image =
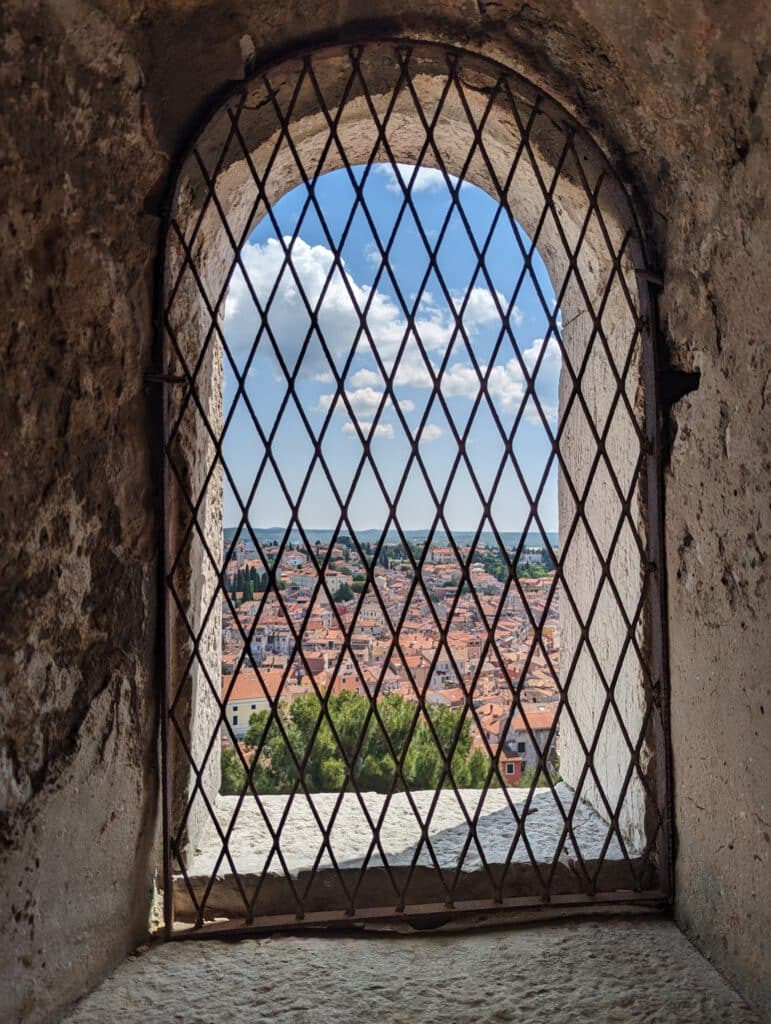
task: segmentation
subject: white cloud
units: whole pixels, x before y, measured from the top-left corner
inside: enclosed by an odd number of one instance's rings
[[[421,354],[414,336],[409,336],[394,375],[395,384],[402,387],[413,386],[424,388],[432,387],[432,379],[424,359]],[[348,378],[349,382],[354,388],[375,387],[382,388],[384,383],[382,375],[378,371],[367,368],[360,368]],[[437,370],[437,365],[432,364],[435,374]]]
[[[401,310],[391,298],[383,292],[358,283],[343,265],[336,265],[331,251],[322,245],[310,245],[300,238],[293,240],[289,262],[278,239],[272,238],[261,244],[247,244],[242,251],[242,260],[254,293],[263,309],[273,294],[266,320],[283,359],[291,370],[295,365],[311,324],[308,308],[314,310],[324,289],[318,316],[320,330],[330,355],[339,368],[353,345],[357,343],[360,356],[368,354],[370,344],[362,329],[362,315],[366,308],[366,327],[388,371],[407,331],[407,323]],[[233,275],[225,303],[223,330],[228,343],[236,354],[242,354],[250,349],[261,326],[261,316],[239,267]],[[428,351],[444,349],[453,329],[449,312],[424,301],[414,321],[413,329]],[[329,365],[320,340],[313,332],[302,361],[301,376],[307,378],[329,376]],[[274,355],[268,335],[263,331],[259,351]],[[285,237],[284,244],[288,246],[291,240]]]
[[[487,379],[487,390],[492,399],[507,412],[515,411],[525,394],[525,381],[519,364],[516,357],[512,357],[507,363],[493,366]],[[472,365],[456,363],[447,368],[440,385],[442,393],[447,397],[461,396],[473,400],[481,389],[480,377]],[[487,366],[479,365],[482,376],[487,372]]]
[[[362,313],[366,308],[366,326],[387,371],[391,369],[396,354],[409,328],[401,310],[387,294],[358,283],[342,264],[336,266],[332,252],[322,245],[310,245],[300,238],[293,240],[288,266],[281,242],[274,237],[262,244],[247,244],[242,251],[243,263],[257,299],[263,308],[273,293],[267,321],[282,357],[291,371],[294,367],[311,324],[308,308],[314,310],[324,289],[318,316],[319,327],[330,356],[339,368],[355,342],[360,356],[368,355],[370,344],[362,329]],[[423,297],[407,340],[407,348],[397,379],[406,384],[418,376],[427,387],[431,379],[417,350],[416,335],[428,353],[444,351],[452,334],[455,320],[449,308],[427,293]],[[262,322],[241,270],[235,270],[225,303],[224,334],[236,355],[250,350]],[[495,300],[488,288],[476,286],[468,294],[462,322],[469,333],[498,320]],[[300,376],[327,382],[332,376],[321,342],[314,331],[307,346]],[[259,351],[274,355],[268,335],[262,332]],[[464,302],[463,292],[451,296],[456,312]],[[498,292],[497,300],[505,310],[507,300]],[[520,315],[516,310],[513,316],[515,323]]]
[[[345,395],[356,418],[360,423],[365,418],[371,418],[378,410],[384,393],[383,389],[377,390],[371,387],[363,387],[352,390],[346,390]],[[339,393],[320,394],[318,405],[322,411],[328,411],[334,403],[336,413],[347,414],[348,408]],[[399,401],[399,407],[404,412],[411,412],[414,408],[414,403],[408,399]],[[388,409],[393,405],[389,397],[384,404],[384,409]]]
[[[364,246],[363,255],[364,259],[367,264],[373,267],[377,267],[380,265],[382,258],[381,254],[374,242],[369,242]]]
[[[424,427],[420,434],[419,441],[422,443],[430,443],[443,436],[443,431],[441,427],[436,424],[427,423]]]
[[[540,398],[540,402],[542,410],[547,421],[553,429],[556,425],[558,414],[558,406],[554,403],[548,402]],[[530,402],[525,413],[525,418],[529,422],[540,426],[543,422],[535,406]]]
[[[514,357],[505,364],[493,367],[488,378],[488,391],[492,398],[497,401],[506,412],[513,412],[518,408],[525,391],[525,385],[518,361]]]
[[[499,308],[505,315],[507,308],[507,299],[496,289],[495,298],[489,288],[485,286],[474,286],[469,292],[457,294],[451,296],[456,313],[460,312],[465,299],[466,304],[463,310],[463,323],[466,328],[479,326],[496,321],[500,323],[501,319]],[[520,310],[515,306],[512,311],[510,319],[517,325],[522,323],[523,318]]]
[[[539,377],[548,372],[558,371],[561,364],[561,352],[557,340],[551,337],[548,343],[539,368]],[[544,346],[544,338],[533,339],[530,346],[522,352],[523,359],[529,371],[533,371],[537,360]]]
[[[414,193],[438,192],[446,189],[446,180],[444,175],[440,170],[424,166],[418,167],[416,174],[414,165],[400,164],[393,165],[389,164],[377,164],[375,170],[380,174],[388,179],[386,190],[402,195],[402,187],[399,183],[399,178],[406,190],[415,172],[415,177],[412,183],[410,191]],[[457,184],[458,179],[451,175],[447,175],[453,187]]]
[[[343,266],[335,265],[332,252],[324,246],[310,245],[298,237],[291,246],[290,266],[286,264],[283,248],[278,239],[272,238],[262,244],[247,244],[242,251],[243,262],[254,292],[263,308],[275,287],[275,293],[266,318],[282,356],[290,369],[294,367],[311,323],[308,308],[314,310],[324,289],[324,296],[318,312],[319,326],[332,358],[339,366],[360,335],[362,314],[369,300],[366,321],[375,343],[387,356],[396,350],[404,331],[403,319],[398,308],[387,295],[357,283]],[[225,304],[224,335],[235,352],[242,353],[250,348],[262,321],[241,271],[237,270],[233,277]],[[330,372],[319,338],[313,333],[302,364],[302,376],[311,378]],[[259,351],[271,352],[270,339],[263,333]],[[368,342],[361,340],[360,351],[368,351]],[[307,299],[307,306],[302,296],[300,286]]]
[[[487,376],[487,391],[494,402],[503,410],[509,413],[515,412],[525,395],[526,381],[520,362],[515,355],[506,362],[494,365]],[[440,381],[440,389],[445,398],[463,397],[474,401],[481,388],[480,374],[484,377],[489,367],[481,363],[479,375],[472,364],[457,362],[447,367]],[[540,400],[547,418],[553,421],[556,417],[556,399],[560,361],[560,351],[556,341],[551,340],[548,344],[538,372],[537,383]],[[374,415],[384,391],[369,385],[382,382],[380,376],[372,371],[363,369],[356,372],[350,380],[361,387],[345,391],[357,419]],[[395,377],[396,383],[421,388],[432,387],[432,382],[424,363],[406,360],[399,364]],[[522,354],[523,363],[532,371],[544,342],[538,338]],[[529,400],[525,415],[529,422],[540,423],[540,418],[533,403]],[[337,395],[333,393],[320,396],[319,406],[325,411],[329,409]],[[398,402],[403,412],[414,410],[414,403],[407,398]],[[441,435],[434,434],[427,426],[422,440],[432,440]],[[346,412],[342,399],[337,396],[336,411]],[[390,407],[390,399],[385,407]]]
[[[389,423],[378,424],[375,429],[375,436],[382,437],[388,439],[393,439],[394,435],[394,430],[393,425]],[[344,423],[342,428],[344,433],[353,435],[357,434],[356,428],[352,422],[349,420]],[[369,434],[373,422],[359,421],[359,426],[365,437]]]
[[[349,379],[351,384],[356,388],[370,387],[378,385],[382,385],[383,381],[381,374],[370,369],[362,368],[355,372]]]
[[[383,397],[383,391],[375,389],[371,387],[365,387],[346,392],[346,396],[358,418],[365,416],[372,416],[376,411],[380,405]]]
[[[275,237],[261,244],[247,244],[242,251],[244,267],[261,304],[276,290],[267,318],[283,360],[293,370],[311,322],[298,286],[298,280],[313,310],[325,288],[318,316],[320,329],[332,359],[339,369],[356,343],[359,368],[350,376],[346,393],[358,422],[371,421],[380,403],[384,384],[381,374],[365,363],[373,359],[369,341],[361,335],[361,311],[367,307],[367,326],[386,373],[393,373],[396,355],[408,335],[393,379],[398,387],[430,388],[454,329],[454,314],[446,303],[427,293],[423,296],[412,326],[408,329],[403,313],[390,296],[358,283],[343,265],[336,265],[331,251],[323,246],[309,244],[297,237],[291,244],[291,269],[287,266],[282,243]],[[234,274],[225,304],[224,333],[235,354],[243,356],[251,347],[262,322],[240,269]],[[512,357],[507,363],[493,366],[487,387],[491,395],[506,410],[514,410],[524,394],[524,378],[518,361]],[[474,286],[468,294],[463,320],[469,334],[499,321],[496,300],[504,310],[507,304],[500,292],[494,296],[488,287]],[[538,393],[554,416],[560,361],[559,347],[553,338],[548,343],[538,374]],[[455,363],[447,369],[440,387],[446,397],[462,396],[473,399],[479,391],[479,378],[470,363]],[[319,339],[313,334],[299,375],[326,384],[334,379]],[[527,368],[533,369],[544,342],[536,338],[521,355]],[[326,411],[336,399],[336,411],[347,412],[338,395],[330,393],[319,396],[319,408]],[[463,294],[453,294],[452,301],[455,311],[463,305]],[[414,410],[414,404],[406,398],[399,404],[404,413]],[[272,352],[267,337],[261,337],[260,351]],[[521,322],[521,313],[517,310],[511,315],[515,323]],[[421,355],[418,338],[427,355]]]
[[[414,341],[406,348],[403,357],[397,367],[394,379],[396,384],[403,387],[410,386],[425,388],[432,387],[432,377]],[[438,369],[432,364],[435,375]]]
[[[480,389],[480,381],[475,369],[471,364],[456,363],[447,368],[440,382],[440,389],[446,397],[454,397],[461,396],[473,399]]]
[[[559,376],[562,360],[561,351],[556,339],[552,338],[546,344],[543,338],[537,338],[522,353],[523,360],[531,374],[535,369],[537,361],[543,350],[543,355],[536,375],[536,389],[543,412],[546,418],[552,425],[556,424],[558,412],[558,398]],[[540,425],[542,420],[531,398],[525,412],[525,418],[530,422]]]

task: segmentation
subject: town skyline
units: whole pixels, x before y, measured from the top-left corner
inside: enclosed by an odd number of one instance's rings
[[[319,552],[312,541],[289,544],[267,539],[259,550],[249,541],[233,539],[224,579],[222,618],[223,779],[230,792],[245,784],[231,752],[233,737],[245,746],[246,757],[271,734],[270,752],[256,774],[270,793],[291,785],[291,761],[272,722],[277,717],[288,724],[299,700],[303,719],[312,709],[303,702],[328,693],[328,700],[404,701],[431,714],[465,716],[469,755],[476,751],[471,786],[485,778],[494,757],[508,785],[517,785],[538,760],[533,733],[557,755],[556,738],[551,735],[559,694],[559,590],[550,553],[542,546],[521,547],[515,566],[499,546],[455,549],[433,539],[423,546],[417,580],[412,558],[402,543],[367,545],[360,554],[349,537],[331,541]],[[344,766],[330,767],[316,779],[321,789],[344,785]],[[285,762],[290,775],[282,775],[275,766]],[[388,766],[379,784],[388,785]],[[333,744],[328,757],[339,757]]]

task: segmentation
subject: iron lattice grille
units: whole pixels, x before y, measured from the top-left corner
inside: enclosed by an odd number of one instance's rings
[[[445,48],[375,44],[314,54],[269,68],[230,99],[206,127],[181,164],[167,225],[161,323],[164,358],[166,483],[166,712],[163,718],[167,925],[175,914],[200,933],[222,918],[250,927],[436,910],[661,900],[668,890],[661,599],[658,575],[658,467],[653,355],[643,245],[623,189],[592,143],[561,109],[517,76],[489,62]],[[266,714],[250,749],[240,744],[229,708],[245,675],[255,679]],[[331,257],[323,281],[311,295],[295,263],[300,239],[310,220]],[[244,257],[246,243],[259,224],[267,225],[280,257],[270,287],[257,286]],[[416,185],[421,168],[431,168],[448,199],[440,226],[428,230],[417,207]],[[351,736],[330,708],[346,672],[368,700],[364,721]],[[357,317],[354,337],[341,351],[324,326],[324,305],[335,285]],[[241,351],[227,338],[227,302],[238,281],[254,312],[253,338]],[[515,723],[534,757],[532,785],[518,793],[507,785],[505,767]],[[312,351],[333,389],[319,427],[303,399],[304,366]],[[397,745],[383,709],[393,665],[409,687],[409,722]],[[515,313],[526,289],[547,326],[535,358],[524,358]],[[496,497],[513,484],[528,509],[516,545],[509,544],[496,522]],[[308,496],[320,478],[338,511],[326,545],[312,542]],[[439,729],[430,694],[440,663],[455,682],[461,700],[449,731]],[[337,409],[342,410],[359,447],[344,481],[327,456]],[[405,223],[424,264],[420,285],[408,295],[392,264]],[[307,562],[310,593],[298,609],[278,577],[296,538]],[[346,245],[365,229],[375,270],[369,289],[358,291],[345,269]],[[364,577],[352,601],[334,599],[331,567],[342,540]],[[390,166],[399,209],[385,229],[367,191],[375,167]],[[254,448],[250,481],[238,479],[226,451],[237,416],[250,425]],[[363,752],[374,735],[391,767],[390,784],[376,796],[361,786]],[[409,760],[417,735],[436,750],[440,769],[431,792],[415,791]],[[372,326],[373,305],[387,287],[402,334],[386,358]],[[441,353],[427,345],[422,307],[431,286],[449,311],[449,330]],[[416,478],[433,509],[422,546],[413,543],[401,523]],[[274,545],[252,523],[267,486],[281,495],[288,513]],[[315,744],[331,743],[343,774],[321,799],[310,776]],[[483,360],[467,323],[479,289],[492,303],[496,330]],[[432,633],[424,672],[418,677],[402,639],[418,606]],[[552,681],[551,721],[541,730],[525,699],[536,662]],[[377,385],[366,421],[354,406],[350,384],[358,356],[366,349]],[[388,479],[377,454],[386,414],[407,445],[401,474]],[[399,372],[410,360],[429,381],[428,400],[416,420],[407,415]],[[483,482],[469,440],[482,415],[501,452],[494,473]],[[290,354],[276,325],[289,283],[305,312],[305,327]],[[423,442],[434,415],[455,447],[446,477],[438,481]],[[537,592],[517,574],[525,548],[536,534],[553,569]],[[375,540],[360,538],[353,511],[363,487],[377,495],[385,514]],[[524,469],[517,452],[526,421],[542,430],[548,449],[538,479]],[[257,642],[269,617],[287,640],[278,681],[266,671]],[[461,298],[447,281],[451,227],[462,233],[471,282]],[[460,357],[476,383],[468,414],[458,423],[447,384]],[[290,784],[278,803],[259,780],[277,740],[287,759]],[[396,544],[410,582],[395,606],[378,568]],[[490,602],[477,586],[479,558],[493,546],[504,568],[500,590]],[[478,790],[464,789],[458,750],[472,732],[485,768]],[[487,673],[505,686],[505,711],[491,736],[480,699]],[[336,640],[322,671],[306,647],[312,621],[323,613]],[[465,208],[464,182],[477,182],[498,203],[482,230]],[[460,486],[479,514],[472,536],[460,539],[447,511]],[[298,685],[315,698],[310,734],[298,748],[290,711]],[[252,602],[234,587],[234,569],[246,546],[264,583]],[[512,280],[505,296],[496,285],[488,254],[504,232],[510,247]],[[501,624],[518,607],[527,631],[515,670],[504,646]],[[440,541],[454,569],[446,600],[437,601],[428,572]],[[319,183],[334,170],[348,191],[347,211],[333,223]],[[289,411],[308,454],[288,471],[278,445]],[[363,613],[376,616],[383,636],[374,670],[357,644]],[[315,842],[300,871],[287,852],[299,809]],[[223,735],[242,781],[227,802],[217,795]],[[415,823],[408,849],[395,852],[384,839],[396,806]],[[560,358],[558,410],[546,408],[540,382],[554,345]],[[245,859],[238,832],[250,814],[264,837],[258,861]],[[544,495],[559,477],[559,545],[544,524]],[[437,832],[446,801],[454,801],[456,843],[448,854]],[[367,837],[353,862],[341,837],[353,814]],[[475,624],[470,657],[459,658],[454,637],[462,614]],[[291,234],[286,233],[278,203],[296,185],[301,195]],[[492,805],[506,849],[491,854],[483,827]],[[497,382],[504,362],[522,386],[515,409]],[[221,678],[222,616],[239,654]],[[279,383],[252,380],[261,353],[268,353]],[[223,492],[238,508],[236,529],[223,532]],[[562,638],[559,666],[549,634],[559,601]],[[556,778],[557,736],[570,772],[570,786]],[[552,823],[548,840],[534,838],[547,801]],[[545,253],[554,294],[547,295],[538,252]],[[587,807],[602,834],[587,840]],[[271,415],[260,414],[267,388],[275,395]],[[200,859],[205,835],[214,855]]]

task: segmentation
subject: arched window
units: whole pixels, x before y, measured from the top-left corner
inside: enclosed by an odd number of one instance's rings
[[[629,199],[599,150],[567,113],[515,74],[483,58],[437,46],[371,44],[284,60],[247,83],[208,121],[179,165],[166,228],[159,323],[163,356],[166,470],[166,687],[164,716],[166,913],[188,927],[275,927],[277,923],[503,908],[665,901],[669,895],[665,679],[659,552],[658,441],[653,342],[644,244]]]

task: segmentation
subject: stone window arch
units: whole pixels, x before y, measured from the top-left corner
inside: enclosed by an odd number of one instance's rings
[[[658,444],[654,343],[647,253],[637,218],[624,188],[596,144],[559,105],[510,70],[481,57],[442,46],[387,42],[329,49],[276,61],[235,92],[207,122],[177,166],[163,242],[163,283],[159,291],[159,333],[163,359],[166,466],[166,712],[164,716],[167,922],[172,917],[170,876],[187,871],[200,836],[209,828],[219,784],[219,757],[211,757],[224,718],[218,695],[221,653],[219,601],[222,590],[222,465],[219,438],[224,418],[221,322],[228,285],[240,247],[270,206],[303,180],[301,168],[345,168],[379,159],[432,168],[477,185],[506,207],[545,262],[557,301],[549,324],[562,352],[556,444],[559,466],[560,583],[570,596],[561,602],[560,738],[563,778],[579,791],[572,807],[591,806],[610,826],[598,869],[591,877],[576,871],[566,858],[516,893],[521,904],[667,900],[670,892],[666,776],[666,693],[659,533]],[[616,862],[605,857],[615,838],[629,851]],[[564,836],[573,841],[572,813]],[[506,902],[486,894],[490,907]]]

